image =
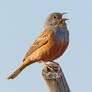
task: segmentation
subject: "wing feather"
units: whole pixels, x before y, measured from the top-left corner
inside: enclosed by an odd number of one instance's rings
[[[29,49],[26,54],[23,60],[23,61],[34,52],[38,49],[44,45],[48,43],[48,37],[51,32],[50,30],[45,30],[35,41]]]

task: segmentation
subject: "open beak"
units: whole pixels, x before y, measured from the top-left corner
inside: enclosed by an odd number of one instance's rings
[[[61,13],[62,18],[64,16],[62,15],[68,14],[65,12],[63,13]],[[67,18],[63,18],[61,19],[65,21],[70,19]]]
[[[60,21],[62,21],[63,17],[62,19],[63,15],[67,14],[65,11],[64,13],[60,13]]]
[[[70,20],[68,18],[64,18],[62,19],[63,21]]]
[[[65,12],[60,14],[60,19],[58,23],[56,24],[59,24],[63,21],[70,20],[67,18],[63,18],[62,19],[63,15],[68,14]]]

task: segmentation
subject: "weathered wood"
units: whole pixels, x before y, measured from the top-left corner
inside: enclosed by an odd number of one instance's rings
[[[54,69],[48,68],[48,70],[45,66],[43,70],[42,69],[42,74],[44,78],[44,79],[46,82],[49,88],[50,92],[70,92],[70,90],[65,78],[64,74],[63,74],[62,70],[58,64],[50,64],[48,65]]]

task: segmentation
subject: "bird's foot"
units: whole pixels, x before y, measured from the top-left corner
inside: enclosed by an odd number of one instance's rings
[[[58,63],[54,62],[51,63],[58,68],[58,71],[62,70],[61,69]]]
[[[47,71],[53,71],[54,70],[53,67],[49,66],[51,65],[45,64],[44,64]]]

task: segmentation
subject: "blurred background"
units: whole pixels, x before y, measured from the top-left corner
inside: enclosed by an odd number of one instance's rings
[[[68,13],[64,17],[71,19],[67,21],[68,28],[70,33],[70,43],[68,48],[64,54],[63,56],[56,60],[54,60],[60,64],[62,68],[67,81],[71,90],[71,92],[92,92],[92,19],[92,1],[90,0],[0,0],[0,87],[1,85],[0,90],[2,92],[38,92],[49,92],[48,88],[41,74],[41,72],[44,66],[43,64],[35,63],[25,69],[16,79],[12,80],[6,80],[6,79],[10,73],[11,74],[22,62],[22,60],[25,54],[28,49],[32,44],[40,33],[43,32],[44,28],[44,24],[45,20],[48,15],[49,14],[53,12],[66,12]]]

